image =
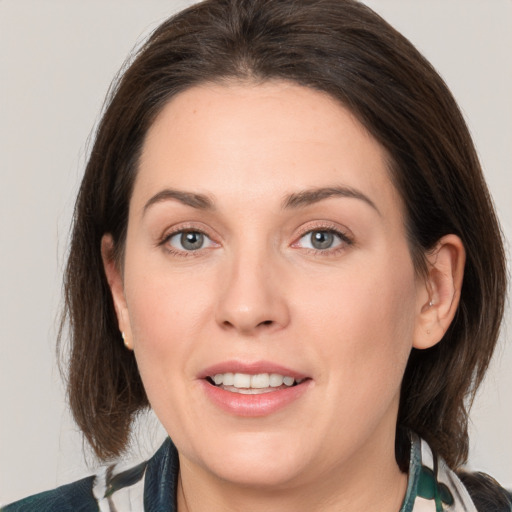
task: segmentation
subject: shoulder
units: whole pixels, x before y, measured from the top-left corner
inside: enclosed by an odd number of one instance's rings
[[[512,512],[512,495],[490,476],[482,473],[472,473],[461,471],[453,471],[440,456],[434,454],[429,445],[415,434],[411,432],[411,447],[409,467],[409,476],[407,494],[400,512],[415,512],[421,510],[447,510],[471,512]]]
[[[504,488],[493,478],[487,474],[478,472],[474,473],[464,472],[458,472],[457,475],[469,493],[476,507],[479,512],[512,512],[512,493]]]
[[[143,510],[143,501],[144,475],[147,465],[146,461],[134,467],[121,471],[119,465],[108,466],[96,475],[85,478],[58,488],[28,497],[1,508],[0,512],[98,512],[102,510]],[[130,504],[127,509],[126,503]]]
[[[122,512],[147,510],[156,512],[162,510],[175,511],[174,505],[179,462],[177,452],[171,441],[168,437],[161,447],[149,460],[127,469],[122,468],[123,464],[115,464],[104,468],[97,474],[51,490],[28,497],[0,508],[0,512],[97,512],[101,510],[124,511]]]
[[[40,493],[23,499],[1,508],[0,512],[52,512],[56,511],[63,512],[95,512],[99,510],[97,501],[93,494],[93,484],[96,477],[92,476],[80,480],[73,483],[62,486],[53,490]]]

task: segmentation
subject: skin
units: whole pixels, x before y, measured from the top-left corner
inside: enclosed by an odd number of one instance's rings
[[[411,347],[428,348],[440,340],[457,310],[465,252],[458,238],[449,234],[429,256],[429,275],[420,277],[415,273],[405,232],[402,202],[389,177],[386,153],[347,109],[323,93],[281,81],[262,84],[238,83],[193,87],[170,100],[147,134],[131,201],[123,271],[111,258],[112,239],[104,236],[102,250],[121,330],[132,348],[153,409],[178,448],[180,456],[180,485],[178,503],[180,511],[225,510],[348,510],[398,510],[405,494],[407,476],[400,472],[394,459],[394,440],[401,381]],[[271,361],[308,376],[308,388],[298,399],[272,413],[250,418],[223,411],[206,396],[199,374],[209,366],[228,360],[244,362]],[[357,198],[339,194],[283,208],[284,197],[323,187],[342,187]],[[168,189],[205,195],[212,203],[212,209],[198,208],[171,197],[153,198]],[[193,230],[208,235],[201,249],[187,251],[180,243],[180,230]],[[331,248],[314,249],[310,235],[336,231]]]

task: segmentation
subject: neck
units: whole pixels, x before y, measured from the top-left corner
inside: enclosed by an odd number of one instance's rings
[[[282,485],[269,487],[241,485],[220,479],[190,461],[180,459],[180,476],[178,488],[178,512],[209,512],[213,510],[233,511],[248,510],[252,512],[290,512],[298,510],[307,510],[311,512],[332,512],[342,510],[346,512],[364,512],[377,509],[382,512],[398,512],[404,499],[407,483],[407,475],[400,472],[394,457],[394,438],[377,444],[386,448],[378,450],[375,443],[369,444],[351,460],[322,473],[316,473],[312,479],[300,478]]]

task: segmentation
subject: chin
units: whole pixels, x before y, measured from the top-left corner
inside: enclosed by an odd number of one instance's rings
[[[275,490],[293,486],[293,482],[298,482],[301,478],[302,474],[301,467],[299,467],[291,460],[283,459],[279,457],[272,460],[267,459],[263,460],[260,457],[255,460],[251,460],[244,456],[242,460],[230,458],[224,461],[220,466],[214,465],[209,469],[216,477],[235,485],[246,487],[251,487],[257,489],[267,488]]]
[[[202,453],[203,457],[195,461],[206,471],[220,479],[233,484],[256,488],[271,487],[275,489],[288,486],[300,478],[309,465],[308,452],[304,449],[304,444],[298,440],[292,440],[289,431],[285,434],[275,435],[261,432],[238,434],[231,434],[229,444],[226,439],[208,441],[208,447],[195,452]]]

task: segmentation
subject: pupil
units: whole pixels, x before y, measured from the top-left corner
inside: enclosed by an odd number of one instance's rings
[[[313,233],[312,240],[312,245],[317,249],[327,249],[332,245],[334,236],[333,234],[325,231],[318,231]]]
[[[186,232],[181,235],[181,243],[184,248],[190,250],[195,250],[200,249],[203,244],[203,234],[196,232]]]

